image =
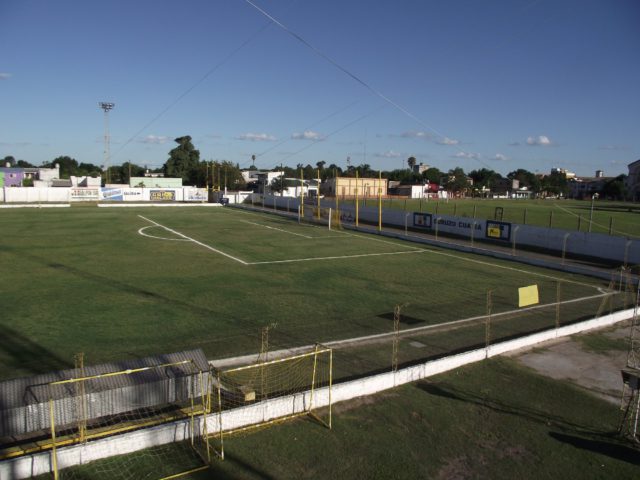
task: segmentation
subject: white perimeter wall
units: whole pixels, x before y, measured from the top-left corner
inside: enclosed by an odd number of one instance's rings
[[[386,373],[334,385],[331,391],[331,402],[335,403],[373,394],[461,367],[491,357],[523,348],[531,347],[545,341],[615,324],[633,317],[633,308],[563,327],[496,344],[491,346],[427,362],[393,372]],[[188,438],[189,422],[186,420],[108,438],[81,445],[57,449],[60,469],[115,455],[130,453],[150,447],[178,441]],[[223,412],[221,419],[224,431],[264,421],[303,412],[310,401],[310,393],[306,392]],[[51,453],[47,452],[0,462],[0,480],[9,480],[26,478],[51,471]],[[329,388],[324,388],[314,392],[313,402],[316,407],[328,406],[329,402]],[[218,432],[220,416],[212,413],[207,419],[207,432]]]

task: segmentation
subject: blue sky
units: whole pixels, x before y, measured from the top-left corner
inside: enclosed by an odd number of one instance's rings
[[[254,153],[258,168],[324,162],[341,165],[366,163],[383,171],[405,166],[409,156],[442,170],[490,168],[504,174],[521,167],[541,174],[559,166],[583,175],[593,175],[598,168],[611,176],[627,172],[627,164],[640,158],[640,4],[637,0],[367,1],[251,0],[289,30],[274,23],[245,0],[137,1],[1,0],[0,5],[0,158],[9,155],[38,164],[66,154],[82,162],[103,164],[103,114],[97,102],[115,102],[110,118],[112,165],[129,161],[154,168],[164,163],[176,137],[190,135],[204,160],[230,160],[249,167]]]

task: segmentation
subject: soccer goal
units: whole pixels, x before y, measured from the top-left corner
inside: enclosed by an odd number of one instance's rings
[[[305,415],[309,416],[330,429],[331,425],[332,349],[318,345],[310,351],[295,355],[224,370],[216,370],[212,372],[215,393],[216,397],[212,403],[217,405],[219,414],[216,426],[210,429],[210,436],[216,453],[224,459],[224,443],[226,438],[232,435],[271,425]]]
[[[211,389],[209,372],[200,370],[192,360],[176,362],[90,375],[80,373],[79,377],[60,380],[35,387],[33,394],[49,399],[39,413],[46,416],[50,425],[51,463],[54,479],[169,479],[208,468],[211,455],[207,435],[205,418],[210,409]]]

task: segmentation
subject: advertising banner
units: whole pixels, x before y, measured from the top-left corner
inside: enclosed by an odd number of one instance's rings
[[[150,201],[176,201],[176,194],[174,190],[150,190]]]
[[[123,190],[119,188],[102,188],[101,191],[102,195],[102,199],[106,201],[123,201]]]
[[[184,188],[184,201],[193,202],[207,202],[207,189],[188,188]]]
[[[97,202],[100,198],[100,189],[96,188],[70,188],[70,201],[92,201]]]
[[[486,220],[486,237],[492,239],[510,241],[511,225],[512,224],[504,222],[490,220]]]

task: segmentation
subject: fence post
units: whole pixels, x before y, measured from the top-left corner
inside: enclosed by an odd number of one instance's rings
[[[474,203],[473,212],[473,217],[475,220],[476,216],[477,204],[476,206]]]
[[[565,263],[566,249],[567,240],[571,234],[570,232],[568,233],[566,233],[563,238],[562,257],[562,265],[566,264]]]
[[[553,210],[550,210],[549,221],[549,228],[552,228],[553,216]]]
[[[516,256],[516,235],[519,228],[519,225],[514,228],[512,244],[512,256]]]
[[[475,247],[474,246],[474,235],[476,223],[476,221],[474,221],[472,222],[470,239],[471,241],[471,248]]]
[[[410,215],[410,212],[407,212],[405,215],[405,236],[409,235],[408,234],[408,219]]]
[[[578,216],[578,223],[577,230],[579,231],[581,230],[582,216],[580,213]]]
[[[632,242],[632,240],[627,240],[627,241],[625,244],[624,260],[623,265],[626,269],[627,266],[628,260],[628,254],[629,248]]]
[[[613,217],[610,217],[609,226],[609,230],[608,234],[611,235],[612,235],[613,227]]]
[[[526,225],[527,221],[527,208],[525,207],[523,214],[523,224]]]
[[[491,333],[490,329],[492,308],[492,290],[487,290],[486,303],[486,311],[485,334],[485,339],[486,357],[488,358],[491,337]]]
[[[439,217],[436,217],[435,220],[435,239],[437,242],[438,238],[438,231],[439,221]]]
[[[559,281],[557,282],[556,297],[556,315],[555,322],[556,330],[559,328],[560,324],[560,316],[561,294],[561,282]]]

